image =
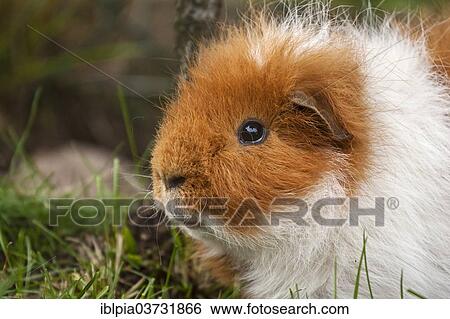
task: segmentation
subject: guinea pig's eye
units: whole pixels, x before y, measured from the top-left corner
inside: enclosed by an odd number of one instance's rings
[[[265,141],[267,134],[267,130],[261,122],[255,119],[246,119],[241,125],[238,130],[238,138],[240,143],[244,145],[252,145],[259,144]]]

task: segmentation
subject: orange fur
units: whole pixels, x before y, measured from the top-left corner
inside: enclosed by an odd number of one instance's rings
[[[450,74],[450,19],[446,19],[446,20],[431,27],[428,36],[428,45],[430,49],[431,56],[438,70],[448,77]]]
[[[196,253],[193,257],[200,261],[202,269],[206,270],[220,283],[224,285],[229,285],[237,281],[237,276],[238,270],[234,267],[230,258],[224,255],[222,256],[216,256],[212,257],[207,255],[207,248],[199,241],[195,242]]]
[[[290,195],[303,196],[329,171],[342,171],[342,185],[351,193],[357,183],[363,178],[368,159],[370,125],[367,121],[364,93],[364,79],[359,69],[358,57],[352,49],[338,44],[342,39],[335,38],[336,46],[332,45],[298,55],[289,40],[275,42],[261,66],[248,53],[251,45],[244,30],[234,29],[223,39],[201,49],[197,62],[189,69],[189,80],[180,80],[177,98],[169,105],[158,135],[152,161],[155,198],[162,195],[161,174],[180,174],[187,177],[187,181],[179,191],[179,195],[185,197],[212,197],[216,196],[230,198],[225,218],[229,220],[243,198],[255,198],[264,212],[268,211],[274,197]],[[352,137],[351,141],[339,146],[335,143],[331,134],[318,125],[318,118],[312,114],[295,110],[290,103],[290,97],[295,90],[300,90],[315,98],[320,103],[326,103]],[[253,146],[241,146],[237,139],[236,130],[246,118],[258,118],[270,129],[269,135],[264,144]],[[246,221],[242,227],[231,227],[229,231],[242,236],[257,236],[259,229],[251,226],[253,221]],[[220,257],[209,261],[211,267],[219,272],[218,277],[230,279],[223,271],[229,265]],[[265,30],[253,30],[257,34]]]

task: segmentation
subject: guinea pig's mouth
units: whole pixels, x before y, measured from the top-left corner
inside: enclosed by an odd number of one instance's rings
[[[191,208],[178,207],[174,208],[169,205],[165,207],[165,213],[171,223],[176,226],[183,226],[190,229],[202,230],[208,232],[213,227],[220,227],[224,224],[220,221],[216,221],[211,219],[206,211],[201,211],[201,212],[194,210]]]
[[[161,196],[156,196],[153,198],[157,201],[157,205],[160,210],[163,211],[168,219],[169,223],[175,226],[182,226],[187,228],[196,229],[200,228],[202,225],[201,214],[196,210],[194,206],[195,202],[192,198],[178,197],[175,195],[180,195],[172,192],[166,192],[163,194],[157,194]]]
[[[227,222],[229,221],[221,209],[215,210],[215,205],[211,207],[204,207],[205,201],[208,201],[213,204],[216,204],[217,207],[224,208],[217,202],[218,198],[212,197],[202,197],[196,198],[192,197],[178,198],[174,198],[175,194],[180,192],[165,192],[164,196],[159,199],[164,205],[160,208],[165,214],[170,225],[177,227],[189,236],[197,240],[213,243],[227,243],[227,245],[241,245],[238,234],[242,234],[243,228],[250,230],[244,225],[234,225]],[[255,227],[251,227],[253,230]]]
[[[165,212],[170,224],[180,229],[184,232],[189,236],[197,240],[212,242],[217,242],[218,238],[219,239],[225,240],[225,234],[220,226],[214,225],[209,225],[208,219],[202,218],[202,214],[192,214],[192,212],[179,210],[176,215],[171,212],[167,210]]]
[[[166,208],[165,211],[166,216],[169,218],[170,223],[171,223],[176,226],[183,226],[189,228],[200,228],[201,226],[201,219],[199,215],[190,213],[191,212],[180,210],[182,209],[177,209],[176,211],[172,211],[172,210]]]

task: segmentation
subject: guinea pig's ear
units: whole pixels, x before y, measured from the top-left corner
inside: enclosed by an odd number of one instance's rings
[[[344,144],[352,139],[352,135],[348,132],[339,120],[333,110],[329,103],[320,103],[313,97],[308,95],[301,91],[297,91],[293,93],[290,99],[292,104],[299,109],[306,108],[316,113],[322,120],[328,129],[332,134],[334,140],[340,144]]]

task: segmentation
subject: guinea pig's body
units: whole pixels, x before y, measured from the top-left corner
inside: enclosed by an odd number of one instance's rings
[[[230,275],[241,281],[245,297],[280,298],[294,296],[318,298],[352,297],[363,247],[363,232],[367,238],[365,252],[372,293],[375,298],[400,298],[401,285],[427,297],[450,297],[450,132],[448,118],[450,99],[445,64],[450,62],[450,46],[441,41],[449,38],[440,28],[439,35],[400,31],[386,22],[378,26],[356,27],[348,22],[328,21],[326,13],[310,12],[301,16],[294,12],[281,22],[264,18],[240,29],[234,29],[221,39],[200,50],[197,62],[191,67],[188,81],[181,80],[178,97],[170,105],[160,130],[152,159],[155,198],[164,203],[178,197],[218,197],[227,199],[228,209],[214,226],[209,218],[202,226],[180,226],[200,244],[202,257],[222,280]],[[287,219],[270,225],[254,221],[234,227],[229,221],[239,216],[242,221],[246,199],[256,202],[269,220],[279,220],[273,208],[274,199],[281,197],[301,198],[311,207],[323,198],[346,199],[336,204],[322,206],[321,217],[345,219],[345,223],[332,226],[318,222],[310,211],[300,222],[295,222],[295,212],[284,213]],[[360,217],[356,226],[349,222],[351,197],[359,199],[359,207],[373,208],[377,197],[383,199],[384,215]],[[266,129],[262,139],[247,145],[239,130],[242,125],[256,130],[262,128],[245,126],[254,118]],[[370,297],[365,266],[363,262],[358,296]]]

